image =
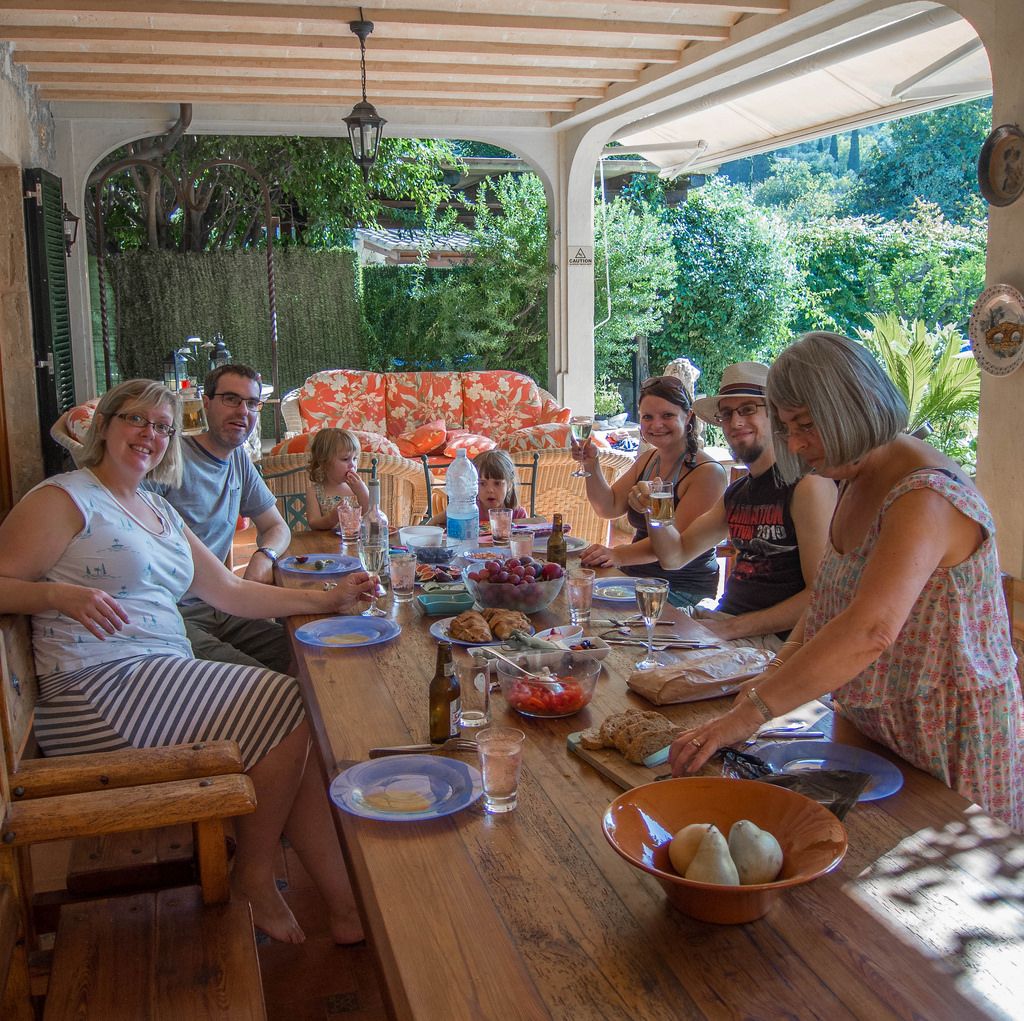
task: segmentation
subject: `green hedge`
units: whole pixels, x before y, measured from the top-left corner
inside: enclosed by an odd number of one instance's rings
[[[256,367],[268,383],[272,378],[268,283],[265,250],[194,253],[141,250],[111,255],[105,262],[108,283],[116,299],[108,310],[117,338],[114,361],[122,379],[144,377],[162,379],[163,358],[172,350],[183,346],[190,335],[209,340],[219,330],[233,359]],[[337,367],[366,368],[367,364],[359,300],[357,254],[349,249],[315,253],[299,248],[279,248],[274,251],[280,395],[302,384],[313,371]],[[101,360],[102,339],[96,315],[93,344]],[[269,410],[264,412],[265,436],[272,430],[273,417]],[[189,372],[202,379],[206,368],[189,365]]]

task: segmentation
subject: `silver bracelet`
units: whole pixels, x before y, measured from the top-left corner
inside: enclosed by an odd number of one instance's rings
[[[752,702],[762,716],[766,723],[770,721],[775,717],[769,709],[753,688],[747,689],[747,696]]]

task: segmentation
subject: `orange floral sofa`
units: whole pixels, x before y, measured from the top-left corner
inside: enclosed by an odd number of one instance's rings
[[[498,446],[511,452],[568,446],[570,410],[560,407],[554,398],[527,376],[508,370],[376,373],[358,370],[336,369],[319,372],[309,377],[303,386],[284,395],[281,407],[287,429],[293,436],[274,449],[276,453],[304,450],[310,434],[325,426],[350,429],[357,435],[364,450],[416,458],[424,454],[437,458],[453,458],[459,446],[466,448],[469,456]]]

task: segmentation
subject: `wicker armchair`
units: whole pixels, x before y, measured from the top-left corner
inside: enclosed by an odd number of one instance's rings
[[[67,428],[67,417],[70,412],[64,412],[50,428],[50,435],[56,442],[67,450],[77,465],[77,459],[84,445],[71,436]]]
[[[376,476],[381,481],[381,506],[391,525],[400,526],[416,523],[422,520],[427,506],[427,486],[423,468],[416,462],[398,456],[376,453],[362,452],[359,458],[358,471],[373,478],[375,462]],[[279,509],[294,530],[306,530],[304,507],[307,478],[308,453],[263,456],[259,466],[269,487],[279,498]]]
[[[561,513],[565,521],[571,524],[571,534],[593,543],[608,545],[610,541],[611,521],[598,516],[587,498],[584,479],[571,477],[580,464],[567,449],[540,450],[537,464],[535,486],[535,512],[550,520],[552,513]],[[598,456],[605,477],[610,485],[635,462],[635,454],[601,451]]]

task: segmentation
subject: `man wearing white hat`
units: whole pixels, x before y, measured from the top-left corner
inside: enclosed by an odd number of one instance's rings
[[[726,644],[778,650],[806,607],[811,582],[824,549],[837,492],[834,482],[810,474],[793,483],[785,483],[776,467],[771,424],[766,405],[765,390],[768,366],[754,362],[740,362],[725,368],[719,394],[698,399],[692,407],[699,418],[721,427],[735,458],[746,465],[749,473],[731,484],[714,507],[692,523],[681,536],[672,524],[650,529],[651,542],[663,568],[678,568],[727,537],[738,552],[717,611],[695,610],[694,614]]]

